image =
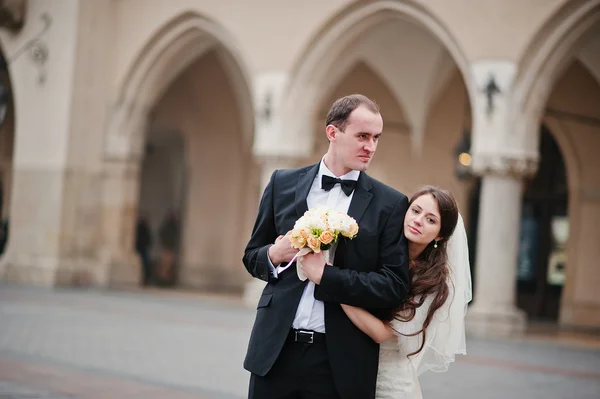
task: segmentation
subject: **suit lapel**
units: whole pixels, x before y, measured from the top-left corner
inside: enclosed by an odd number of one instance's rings
[[[307,201],[307,197],[310,191],[311,187],[318,172],[319,164],[317,164],[307,169],[305,173],[299,176],[298,183],[296,188],[295,201],[295,207],[298,217],[303,216],[308,209]]]
[[[373,198],[373,194],[370,193],[371,185],[370,178],[363,172],[361,172],[349,207],[348,214],[355,219],[357,223],[359,223],[366,209]],[[346,261],[348,246],[347,239],[343,237],[341,238],[338,243],[335,254],[335,265],[341,268],[346,268]]]
[[[361,172],[349,207],[348,214],[352,217],[359,223],[366,209],[374,196],[370,193],[371,185],[370,178],[363,172]]]

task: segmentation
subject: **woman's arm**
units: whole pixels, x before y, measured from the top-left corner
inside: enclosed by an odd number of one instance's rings
[[[341,307],[352,322],[362,331],[370,337],[376,342],[381,343],[395,337],[396,335],[394,331],[389,324],[379,319],[364,309],[348,305],[342,304]]]

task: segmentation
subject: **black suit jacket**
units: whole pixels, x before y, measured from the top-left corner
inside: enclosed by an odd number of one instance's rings
[[[403,233],[403,220],[408,207],[408,200],[406,196],[361,172],[348,212],[359,224],[358,236],[352,240],[343,238],[339,241],[333,266],[325,268],[321,283],[315,288],[315,298],[324,302],[327,350],[337,389],[343,399],[366,399],[374,397],[379,353],[379,345],[355,327],[342,310],[340,303],[378,310],[394,308],[401,304],[409,290],[407,243]],[[294,265],[274,279],[270,272],[267,250],[277,237],[292,229],[296,221],[307,209],[306,199],[319,168],[318,164],[300,169],[275,171],[263,194],[254,228],[243,258],[243,263],[251,275],[268,282],[258,302],[257,314],[244,364],[246,370],[261,376],[266,375],[279,355],[290,329],[306,283],[299,280]]]

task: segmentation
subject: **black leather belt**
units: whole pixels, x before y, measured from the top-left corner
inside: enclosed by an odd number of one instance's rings
[[[312,344],[325,343],[325,333],[321,333],[312,331],[291,329],[289,335],[289,337],[292,341],[301,343]]]

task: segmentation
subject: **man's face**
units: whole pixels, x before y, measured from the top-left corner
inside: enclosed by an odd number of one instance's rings
[[[360,106],[350,114],[346,128],[342,131],[336,128],[333,140],[331,140],[337,159],[347,172],[351,170],[366,171],[369,166],[377,148],[378,141],[382,133],[383,125],[381,114],[372,112],[364,106]]]

